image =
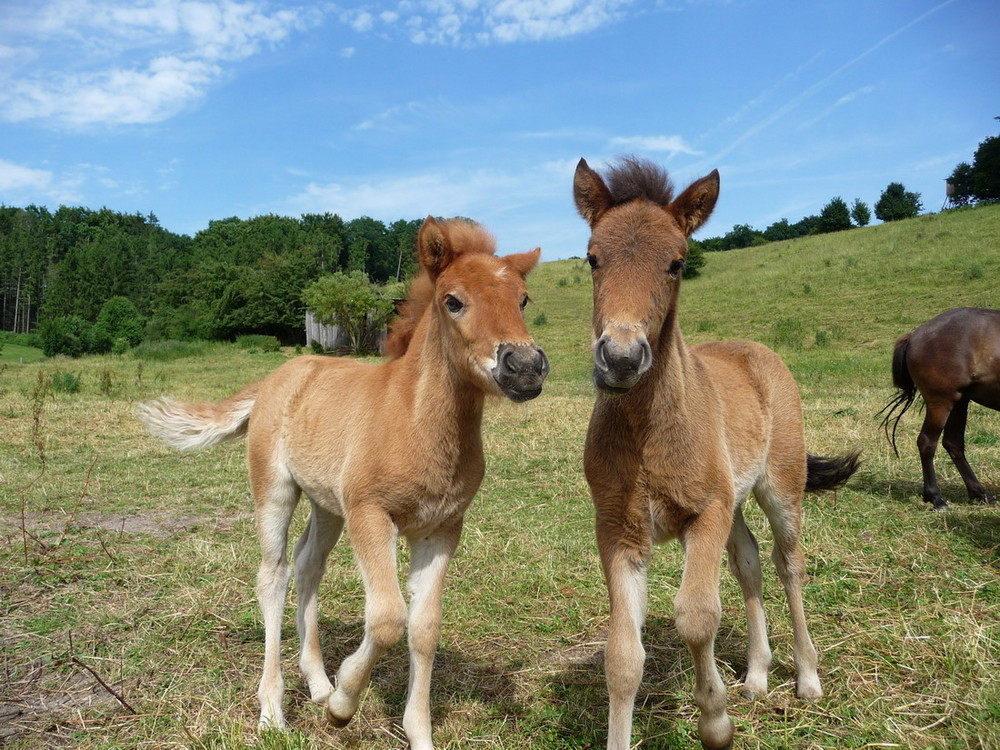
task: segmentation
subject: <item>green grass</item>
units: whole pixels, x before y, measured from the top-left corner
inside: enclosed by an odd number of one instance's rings
[[[17,750],[57,747],[327,748],[397,748],[406,745],[399,724],[405,699],[407,659],[403,643],[382,658],[353,725],[329,730],[319,707],[309,704],[298,672],[291,607],[286,618],[284,658],[289,735],[255,731],[263,633],[253,590],[258,555],[242,445],[225,445],[197,454],[178,454],[148,437],[133,417],[133,402],[167,394],[183,399],[220,399],[274,369],[290,353],[255,353],[223,345],[165,346],[162,351],[0,366],[0,741]],[[716,645],[741,748],[998,748],[1000,736],[1000,509],[968,505],[958,475],[942,453],[937,463],[950,512],[931,514],[920,501],[920,471],[914,441],[921,417],[915,408],[900,424],[900,459],[893,456],[874,415],[892,394],[889,356],[895,337],[942,310],[961,305],[1000,307],[995,279],[1000,278],[1000,207],[989,207],[709,256],[702,276],[684,282],[680,321],[690,342],[739,336],[775,345],[793,369],[803,395],[809,446],[821,454],[862,447],[866,464],[845,490],[807,500],[804,542],[811,579],[804,594],[812,634],[819,648],[826,698],[807,705],[794,699],[790,625],[773,567],[765,561],[765,596],[775,657],[770,694],[755,703],[740,698],[735,687],[745,663],[745,626],[737,585],[723,572],[723,622]],[[590,409],[590,281],[585,261],[545,263],[529,279],[529,321],[544,313],[546,324],[533,327],[553,366],[542,397],[526,404],[490,403],[483,425],[489,471],[472,509],[445,590],[443,635],[431,691],[438,748],[580,748],[601,746],[607,721],[601,658],[608,606],[593,540],[593,518],[580,455]],[[636,709],[634,740],[651,749],[697,746],[690,660],[673,628],[671,603],[679,581],[680,550],[669,545],[656,551],[651,569],[646,672]],[[363,593],[346,544],[335,548],[321,592],[323,647],[330,672],[360,639]],[[969,459],[988,487],[1000,485],[1000,413],[973,407],[969,420]],[[80,375],[80,391],[62,394],[38,385],[60,370]],[[767,556],[771,538],[756,508],[747,515]],[[81,663],[93,669],[133,710],[105,691]]]
[[[44,359],[44,355],[40,349],[33,347],[25,346],[17,344],[4,343],[0,349],[0,363],[31,363]]]

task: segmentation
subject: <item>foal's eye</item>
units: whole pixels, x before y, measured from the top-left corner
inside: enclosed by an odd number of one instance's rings
[[[450,313],[455,314],[459,313],[465,306],[463,302],[449,293],[445,298],[444,302],[445,306]]]
[[[529,296],[525,295],[522,300],[520,304],[520,309],[523,311],[527,305],[529,301]]]
[[[590,253],[587,253],[586,258],[592,270],[596,269],[598,265],[598,260],[596,256]]]
[[[672,278],[676,279],[683,270],[685,266],[684,260],[680,259],[675,259],[670,265],[669,269],[669,273]]]

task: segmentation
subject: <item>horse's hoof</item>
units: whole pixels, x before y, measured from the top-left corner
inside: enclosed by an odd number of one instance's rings
[[[327,724],[333,728],[340,729],[345,727],[350,723],[353,718],[353,715],[343,718],[338,717],[328,710],[327,713]]]

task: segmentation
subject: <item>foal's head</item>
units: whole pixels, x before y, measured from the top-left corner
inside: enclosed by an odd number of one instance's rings
[[[707,220],[715,206],[719,189],[718,170],[695,182],[675,198],[667,173],[652,163],[629,157],[610,168],[606,181],[581,158],[574,177],[574,198],[579,212],[592,228],[587,255],[593,278],[594,381],[599,388],[613,392],[628,391],[652,365],[654,348],[675,311],[690,235]]]
[[[479,225],[460,219],[438,221],[428,216],[418,234],[418,255],[422,269],[413,286],[402,326],[387,344],[387,352],[398,355],[405,351],[417,319],[424,315],[437,316],[443,352],[462,377],[486,392],[506,396],[515,401],[528,400],[538,396],[550,367],[544,353],[535,345],[525,323],[523,311],[527,302],[526,277],[538,262],[540,250],[497,257],[492,237]],[[411,322],[408,328],[405,319],[408,315]]]

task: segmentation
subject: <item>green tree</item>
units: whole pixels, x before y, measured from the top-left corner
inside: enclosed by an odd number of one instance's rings
[[[49,357],[61,354],[73,357],[77,357],[90,352],[92,347],[91,332],[91,325],[80,316],[66,316],[54,317],[43,320],[40,326],[41,347],[44,354]]]
[[[973,166],[966,162],[961,162],[955,168],[947,180],[950,189],[949,200],[956,206],[964,206],[975,202],[976,198],[973,182]]]
[[[994,136],[986,139],[980,144],[974,156],[971,175],[972,191],[978,201],[1000,201],[1000,136]]]
[[[798,235],[787,219],[783,218],[778,221],[773,223],[764,230],[763,234],[765,239],[770,242],[774,242],[796,238]]]
[[[838,196],[832,199],[822,210],[819,219],[817,230],[820,233],[828,233],[845,230],[852,228],[850,216],[850,211],[846,203],[842,198]]]
[[[107,300],[102,307],[92,330],[93,347],[95,351],[108,351],[113,349],[121,351],[137,346],[144,339],[145,322],[132,301],[126,297],[116,296]]]
[[[920,193],[906,191],[905,187],[900,183],[893,182],[889,184],[875,204],[875,216],[881,221],[886,222],[915,217],[922,208]]]
[[[705,251],[702,243],[696,240],[689,240],[688,245],[688,249],[682,276],[684,279],[697,277],[700,273],[700,269],[705,265]]]
[[[382,289],[372,284],[363,271],[354,270],[349,273],[339,272],[322,277],[305,288],[302,294],[302,299],[321,324],[341,326],[354,349],[360,350],[364,344],[363,335],[366,327],[380,328],[393,312],[393,300]]]
[[[855,224],[859,227],[867,226],[871,220],[871,213],[869,207],[860,198],[856,198],[853,203],[851,209],[850,214]]]

